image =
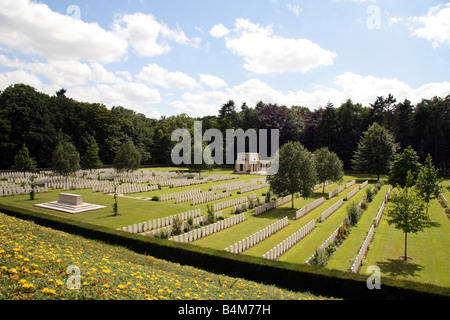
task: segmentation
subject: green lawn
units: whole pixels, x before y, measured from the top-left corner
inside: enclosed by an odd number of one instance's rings
[[[444,286],[450,286],[450,275],[448,271],[450,264],[450,226],[450,222],[445,213],[445,209],[443,209],[437,200],[433,200],[430,205],[429,212],[431,220],[431,227],[420,233],[408,235],[408,257],[412,257],[412,261],[404,262],[399,260],[399,257],[404,255],[404,233],[397,229],[392,225],[389,226],[384,215],[379,227],[376,230],[375,236],[362,267],[361,273],[365,274],[368,266],[375,265],[379,267],[383,276],[392,277],[399,279],[411,280],[420,282],[431,283]],[[448,196],[449,192],[445,191],[444,195]],[[448,181],[444,185],[448,185]]]

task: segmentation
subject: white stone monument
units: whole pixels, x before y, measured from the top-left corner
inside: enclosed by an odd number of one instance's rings
[[[92,204],[88,203],[84,203],[81,195],[72,194],[66,193],[59,193],[58,196],[58,201],[56,201],[40,204],[35,204],[35,206],[44,208],[54,210],[60,211],[73,214],[83,212],[105,208],[107,207],[105,206]]]

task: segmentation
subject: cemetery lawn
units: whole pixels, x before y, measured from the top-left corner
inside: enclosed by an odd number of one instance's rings
[[[58,231],[0,213],[0,300],[33,299],[39,300],[60,299],[71,299],[120,300],[124,299],[139,300],[147,299],[154,300],[195,299],[232,300],[236,299],[253,300],[260,299],[265,300],[298,299],[317,300],[326,298],[306,293],[290,291],[237,278],[206,272],[192,267],[179,265],[132,252],[125,248],[107,244]],[[69,290],[66,284],[75,284],[71,277],[76,273],[66,273],[68,266],[77,266],[80,271],[80,290]]]
[[[374,238],[360,272],[365,274],[369,265],[377,265],[380,269],[382,276],[391,277],[401,279],[434,284],[449,287],[450,285],[450,275],[449,271],[450,259],[450,220],[446,215],[446,209],[441,206],[438,200],[432,200],[429,209],[429,213],[431,221],[430,227],[425,229],[425,231],[417,234],[408,234],[408,244],[407,255],[413,259],[406,263],[397,259],[404,254],[404,233],[397,229],[392,225],[388,225],[384,214],[379,227],[375,230],[376,232]],[[444,196],[449,200],[449,193],[445,188]],[[449,182],[447,179],[443,185],[447,186]]]
[[[347,216],[347,206],[353,202],[359,203],[365,195],[367,188],[373,188],[376,175],[345,175],[342,185],[355,179],[356,184],[346,189],[331,199],[327,199],[328,193],[338,188],[339,184],[334,183],[326,187],[324,194],[321,187],[315,191],[310,199],[295,198],[294,205],[295,209],[291,209],[291,202],[257,216],[253,216],[254,209],[245,212],[245,221],[232,227],[194,241],[192,245],[222,250],[287,216],[289,221],[287,226],[243,253],[245,255],[260,257],[312,220],[317,220],[325,210],[341,199],[345,199],[346,195],[365,180],[369,180],[369,184],[361,190],[323,222],[315,224],[314,230],[280,257],[280,261],[303,264],[343,221]],[[450,275],[447,270],[450,263],[450,221],[438,200],[432,200],[429,210],[432,225],[422,233],[408,236],[408,255],[414,259],[406,264],[397,259],[404,254],[404,236],[402,232],[387,224],[384,213],[379,227],[375,229],[375,235],[360,271],[361,274],[366,274],[367,267],[371,265],[379,266],[383,277],[390,277],[450,287]],[[141,197],[149,198],[165,194],[196,189],[207,191],[214,185],[242,181],[248,182],[252,179],[262,177],[257,175],[240,175],[238,179],[174,188],[164,187],[160,190],[133,194],[118,198],[119,216],[113,216],[112,210],[113,196],[87,189],[66,191],[72,193],[82,195],[84,202],[107,206],[107,208],[73,215],[36,207],[32,205],[56,200],[62,189],[36,194],[35,200],[31,201],[27,195],[0,197],[0,203],[13,207],[30,209],[39,212],[115,229],[200,208],[202,216],[207,214],[207,204],[192,206],[192,201],[176,204],[174,200],[162,202],[138,199]],[[350,228],[350,235],[334,253],[325,268],[348,271],[376,215],[389,186],[384,185],[369,205],[356,226]],[[119,258],[125,249],[113,248],[119,252],[117,258],[110,249],[107,261],[121,261],[120,268],[128,270],[133,267],[141,273],[152,274],[141,270],[136,264],[127,265],[127,259]],[[315,209],[296,221],[294,212],[321,197],[325,197],[325,202]],[[231,192],[232,196],[208,203],[213,204],[254,194],[261,198],[268,188],[262,188],[243,194],[238,194],[237,190]],[[216,169],[203,174],[233,174],[233,169]],[[156,260],[149,257],[135,258],[145,264],[151,264]],[[231,207],[221,211],[224,218],[234,215]],[[174,291],[172,287],[171,292],[177,292],[168,297],[172,299],[190,292]],[[217,295],[202,295],[196,291],[199,298],[220,298],[217,288]],[[226,278],[231,287],[231,278],[211,276],[214,283]],[[107,266],[113,273],[120,274],[119,266],[113,271],[111,264],[105,265],[99,262],[103,266]],[[81,271],[89,277],[95,274],[87,267]],[[450,192],[444,188],[443,195],[450,201]],[[189,281],[192,291],[188,297],[192,299],[195,286]],[[150,170],[178,170],[175,168],[153,168]],[[233,300],[234,296],[225,295],[221,297]],[[445,180],[442,185],[447,186],[450,180]],[[99,272],[103,268],[91,266]],[[161,296],[167,298],[167,292],[162,292]],[[251,294],[243,298],[256,298]],[[231,289],[238,289],[234,284]],[[78,260],[81,265],[85,261]],[[78,247],[73,246],[76,252]],[[135,284],[131,280],[126,281]]]

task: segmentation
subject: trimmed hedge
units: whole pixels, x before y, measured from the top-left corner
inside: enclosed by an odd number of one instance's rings
[[[138,253],[147,254],[160,259],[191,266],[215,273],[238,277],[262,283],[271,284],[288,289],[298,291],[306,291],[319,295],[347,299],[450,299],[450,288],[408,281],[402,281],[384,277],[381,280],[381,290],[368,290],[366,283],[368,276],[323,268],[277,261],[243,255],[234,254],[223,251],[151,237],[146,237],[117,230],[45,214],[28,209],[22,209],[0,204],[0,212],[20,218],[31,220],[38,224],[62,231],[109,243],[126,247]]]

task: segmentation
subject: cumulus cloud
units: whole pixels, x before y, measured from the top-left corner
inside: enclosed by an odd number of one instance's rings
[[[91,61],[104,62],[118,61],[127,51],[127,41],[113,32],[105,30],[96,23],[87,23],[52,11],[47,5],[26,0],[5,0],[0,7],[0,44],[20,51],[26,54],[36,54],[46,59],[57,60],[83,59]]]
[[[414,17],[407,20],[413,23],[412,31],[412,35],[421,38],[434,42],[432,46],[436,48],[445,43],[450,44],[450,3],[445,4],[437,6],[430,8],[426,16],[420,17]],[[420,24],[420,27],[416,26]]]
[[[391,93],[398,101],[409,100],[414,104],[419,102],[423,99],[427,99],[437,96],[445,97],[450,94],[450,82],[431,83],[425,84],[417,88],[413,88],[397,78],[380,78],[369,75],[364,76],[350,72],[346,72],[337,76],[332,83],[325,86],[316,86],[309,91],[302,90],[286,92],[272,88],[269,84],[259,79],[250,79],[240,84],[226,88],[221,91],[206,91],[194,94],[186,93],[182,95],[182,99],[171,103],[170,106],[179,113],[186,113],[194,116],[217,115],[219,109],[222,104],[231,99],[239,106],[244,102],[248,105],[253,107],[260,101],[288,106],[299,105],[314,109],[325,106],[329,101],[338,107],[349,98],[356,103],[361,103],[366,106],[375,101],[378,96],[386,96]]]
[[[152,84],[167,88],[190,89],[198,87],[199,85],[195,79],[182,72],[171,72],[161,67],[156,64],[150,64],[144,67],[143,67],[141,72],[137,76],[138,79]]]
[[[219,38],[226,36],[230,31],[230,30],[226,28],[223,24],[218,24],[214,26],[213,26],[210,31],[210,35],[214,37]]]
[[[227,86],[226,82],[222,79],[218,77],[212,75],[206,74],[199,74],[200,80],[203,83],[212,89],[216,89]]]
[[[137,54],[142,57],[149,57],[159,55],[166,54],[172,49],[168,41],[172,41],[181,44],[194,44],[199,41],[197,38],[193,40],[189,39],[181,29],[171,29],[165,24],[157,21],[153,15],[140,13],[133,14],[125,14],[116,19],[112,27],[115,34],[128,41],[129,45],[133,47]]]
[[[235,26],[232,35],[225,37],[226,47],[234,53],[242,57],[245,61],[244,68],[257,74],[292,72],[299,71],[305,73],[320,66],[332,65],[337,54],[331,51],[322,48],[317,44],[308,39],[301,38],[297,39],[285,38],[275,35],[272,26],[263,27],[246,19],[236,19]]]

